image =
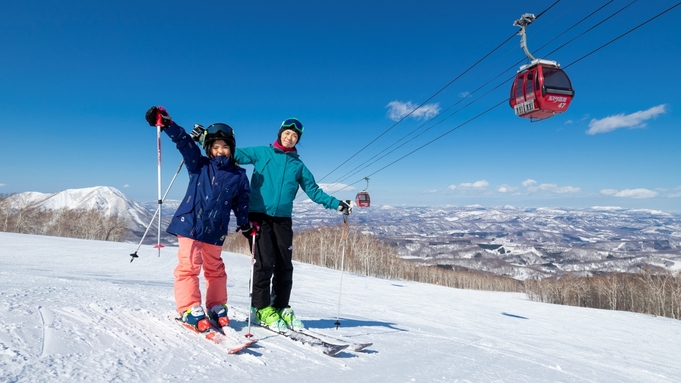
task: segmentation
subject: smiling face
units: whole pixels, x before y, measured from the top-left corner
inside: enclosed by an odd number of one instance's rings
[[[283,146],[287,148],[293,148],[296,144],[297,143],[299,138],[297,133],[293,130],[289,129],[282,131],[280,140]]]
[[[211,155],[211,159],[212,158],[219,156],[231,157],[232,155],[230,146],[223,140],[215,140],[212,145],[210,151]]]

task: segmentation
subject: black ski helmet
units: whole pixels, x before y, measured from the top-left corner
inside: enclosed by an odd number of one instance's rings
[[[278,134],[277,140],[281,145],[281,134],[286,130],[292,130],[297,134],[298,138],[298,143],[303,135],[304,128],[301,122],[296,118],[289,118],[284,120],[281,125]]]
[[[234,134],[234,130],[228,125],[224,123],[214,123],[207,127],[204,133],[203,143],[203,147],[207,155],[210,155],[210,151],[211,147],[216,140],[223,140],[230,148],[231,153],[233,157],[235,152],[236,142]]]

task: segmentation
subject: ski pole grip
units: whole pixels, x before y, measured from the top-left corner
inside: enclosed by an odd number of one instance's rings
[[[350,200],[345,200],[345,202],[348,206],[348,208],[344,213],[345,216],[349,216],[352,210],[352,201]]]
[[[251,236],[254,237],[255,237],[260,230],[260,226],[256,223],[258,222],[251,222],[252,229],[251,232]]]

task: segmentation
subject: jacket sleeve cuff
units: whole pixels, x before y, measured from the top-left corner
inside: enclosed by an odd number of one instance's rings
[[[174,142],[176,142],[183,131],[183,128],[182,128],[173,121],[170,126],[169,126],[163,130]]]

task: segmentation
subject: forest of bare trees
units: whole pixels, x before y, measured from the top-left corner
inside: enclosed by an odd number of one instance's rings
[[[511,278],[464,270],[426,266],[420,266],[398,257],[396,248],[371,235],[362,233],[351,228],[347,235],[344,263],[344,271],[352,273],[390,279],[403,279],[458,288],[526,293],[530,299],[540,302],[606,309],[630,311],[681,319],[681,276],[663,272],[642,271],[638,273],[621,273],[583,277],[571,275],[555,278],[519,281]],[[341,269],[343,226],[318,228],[294,234],[294,260],[334,269]],[[225,243],[225,251],[249,254],[248,243],[242,235],[230,235]]]
[[[522,290],[522,282],[510,278],[473,272],[428,266],[418,266],[397,256],[397,249],[372,235],[361,233],[351,227],[347,235],[343,268],[345,272],[390,279],[401,279],[467,289],[517,292]],[[338,270],[341,266],[343,256],[342,252],[343,226],[317,228],[294,234],[294,260]],[[225,243],[225,250],[239,253],[250,254],[247,241],[243,236],[230,235]]]
[[[667,271],[658,271],[654,273],[650,270],[644,269],[636,273],[613,273],[605,275],[585,276],[575,276],[569,275],[556,278],[547,278],[539,280],[525,280],[525,291],[530,299],[543,302],[604,309],[629,311],[673,318],[681,320],[681,274],[674,275]]]
[[[5,197],[0,202],[0,231],[19,233],[76,238],[93,240],[122,241],[129,230],[124,219],[114,216],[106,216],[97,210],[67,209],[50,210],[24,206],[16,207],[10,207]]]
[[[681,274],[664,271],[645,269],[637,273],[615,273],[591,276],[568,275],[559,277],[519,281],[511,278],[461,269],[418,265],[398,257],[396,248],[372,235],[363,233],[351,227],[346,234],[345,251],[343,256],[344,226],[317,228],[294,234],[294,260],[334,269],[340,269],[342,261],[344,272],[390,279],[401,279],[458,288],[526,293],[530,299],[540,302],[606,309],[629,311],[681,319]],[[7,195],[0,195],[0,231],[97,240],[122,241],[129,231],[123,218],[106,216],[95,210],[62,209],[49,210],[26,207],[20,208],[10,208],[6,202]],[[230,233],[224,245],[224,250],[244,254],[250,254],[248,243],[242,235]]]

